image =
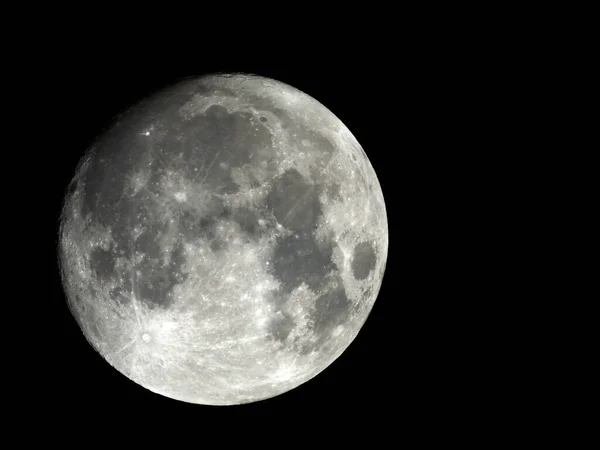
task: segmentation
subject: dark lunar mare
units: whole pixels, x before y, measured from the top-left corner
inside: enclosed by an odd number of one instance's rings
[[[371,272],[375,268],[376,262],[376,254],[371,242],[361,242],[354,247],[352,266],[354,277],[361,280],[366,279]]]
[[[118,123],[94,145],[89,164],[81,177],[84,186],[82,213],[91,223],[98,224],[110,230],[114,242],[109,250],[95,249],[90,256],[90,264],[95,275],[103,282],[115,278],[121,287],[111,290],[111,298],[127,303],[127,292],[134,291],[140,300],[151,306],[167,307],[172,301],[170,294],[174,286],[184,280],[182,245],[178,245],[171,252],[169,264],[163,268],[160,238],[168,231],[160,216],[162,207],[181,208],[176,211],[179,229],[186,240],[210,239],[213,250],[222,249],[227,245],[215,235],[214,227],[227,212],[217,195],[237,193],[240,188],[231,177],[231,168],[260,163],[259,149],[272,149],[272,136],[257,118],[248,113],[238,112],[229,113],[224,107],[215,105],[188,120],[178,115],[178,109],[191,98],[192,86],[188,83],[183,94],[174,88],[162,96],[156,96],[121,116]],[[202,212],[172,204],[166,201],[156,203],[165,194],[159,188],[161,179],[168,170],[203,187],[210,194]],[[258,232],[258,220],[248,208],[228,213],[250,236]],[[131,189],[131,177],[149,167],[150,171],[146,186],[136,194]],[[118,257],[130,262],[119,274],[116,269]],[[146,230],[136,239],[132,232],[137,225]],[[131,262],[136,255],[143,255],[143,259],[134,266]]]
[[[314,347],[305,347],[300,350],[304,353],[312,351],[323,345],[329,335],[337,325],[344,323],[348,317],[351,305],[346,293],[339,271],[332,258],[335,243],[331,240],[319,240],[314,234],[323,209],[318,196],[329,189],[328,185],[309,182],[296,169],[290,169],[273,181],[271,190],[266,199],[266,206],[280,223],[293,233],[282,237],[276,242],[269,267],[271,272],[281,284],[281,289],[272,297],[279,314],[269,323],[269,330],[273,339],[284,342],[296,325],[291,317],[282,311],[291,293],[303,283],[318,295],[314,309],[310,314],[310,320],[314,331],[319,337]]]
[[[252,114],[241,112],[229,113],[223,106],[213,105],[207,109],[206,113],[198,115],[189,120],[174,120],[163,145],[165,162],[169,165],[175,156],[181,159],[182,165],[178,172],[183,173],[186,178],[201,183],[214,194],[233,194],[240,191],[240,186],[233,181],[231,169],[241,167],[247,164],[255,165],[261,161],[258,149],[272,148],[272,137],[266,128]]]
[[[107,250],[97,247],[90,252],[90,263],[92,271],[96,277],[103,281],[110,280],[115,274],[115,266],[116,262],[114,256],[114,246],[112,250]]]
[[[288,229],[296,231],[310,230],[315,228],[317,224],[318,218],[322,213],[322,208],[319,200],[320,186],[312,183],[307,180],[295,169],[289,169],[273,181],[271,190],[266,199],[266,206],[273,214],[279,223]]]
[[[311,232],[303,231],[279,239],[276,244],[270,266],[272,272],[281,283],[283,292],[288,294],[305,282],[312,290],[317,290],[322,287],[325,276],[336,268],[332,260],[333,245],[330,241],[320,245]]]
[[[274,318],[271,319],[268,325],[268,331],[271,337],[278,341],[283,342],[287,339],[289,335],[296,325],[293,319],[290,315],[285,313],[281,311],[278,311]]]
[[[95,275],[101,280],[115,279],[120,288],[113,289],[110,296],[121,302],[127,302],[127,293],[134,290],[141,300],[151,306],[167,307],[172,301],[170,294],[174,286],[184,280],[182,247],[179,242],[171,251],[169,264],[163,268],[160,239],[168,231],[160,216],[160,208],[175,207],[178,230],[186,241],[207,239],[213,251],[226,251],[228,243],[218,236],[216,227],[221,219],[235,220],[248,239],[257,240],[262,232],[257,221],[265,211],[293,234],[278,239],[271,258],[270,271],[282,283],[278,302],[285,302],[290,293],[304,281],[319,297],[312,319],[317,332],[325,334],[347,317],[350,303],[341,282],[332,287],[331,278],[338,270],[332,260],[334,242],[317,240],[313,234],[323,209],[318,197],[324,190],[328,196],[339,195],[339,187],[331,185],[324,167],[336,148],[329,139],[305,126],[267,100],[257,97],[253,101],[256,108],[273,112],[288,132],[296,134],[299,142],[321,152],[312,171],[313,180],[307,180],[294,168],[270,181],[271,188],[264,202],[257,211],[247,207],[230,210],[219,199],[222,194],[236,194],[240,189],[233,179],[231,169],[246,166],[256,167],[265,162],[268,180],[275,171],[273,137],[266,127],[268,119],[245,112],[229,112],[224,106],[212,105],[205,112],[183,118],[179,112],[195,93],[207,93],[201,82],[187,81],[155,96],[120,117],[119,123],[96,144],[88,168],[82,175],[84,198],[81,212],[89,220],[110,229],[114,242],[109,250],[95,249],[89,257]],[[168,170],[197,184],[210,194],[202,212],[170,203],[155,201],[163,195],[159,183]],[[295,325],[290,317],[282,313],[269,325],[273,338],[284,341]],[[136,194],[131,190],[131,177],[143,169],[150,171],[146,186]],[[116,270],[118,257],[131,264],[120,271]],[[136,239],[133,234],[135,226],[141,226],[146,230]],[[130,262],[139,253],[145,255],[135,268]],[[252,179],[251,186],[259,186],[264,180]]]
[[[312,316],[314,331],[319,338],[316,347],[320,347],[338,325],[342,325],[347,322],[352,304],[347,296],[343,281],[337,271],[329,274],[326,280],[326,289],[323,289],[321,295],[317,298],[314,312]]]

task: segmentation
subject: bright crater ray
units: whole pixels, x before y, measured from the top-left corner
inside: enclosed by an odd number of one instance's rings
[[[68,304],[88,341],[111,365],[139,385],[167,397],[193,403],[219,405],[247,403],[279,395],[307,381],[329,366],[353,341],[371,311],[381,285],[388,252],[388,232],[384,200],[376,174],[358,142],[337,117],[311,97],[283,83],[256,76],[234,74],[188,79],[159,92],[127,111],[84,155],[66,196],[61,217],[59,255]]]

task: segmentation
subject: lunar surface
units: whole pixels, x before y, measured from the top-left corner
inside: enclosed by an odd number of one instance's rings
[[[380,289],[388,252],[388,230],[384,200],[377,176],[361,146],[343,123],[327,108],[308,95],[284,83],[252,75],[220,74],[184,80],[157,93],[126,111],[84,154],[66,194],[59,229],[59,260],[68,305],[89,343],[117,370],[141,386],[169,398],[204,405],[235,405],[273,397],[295,388],[323,371],[350,345],[367,319]]]

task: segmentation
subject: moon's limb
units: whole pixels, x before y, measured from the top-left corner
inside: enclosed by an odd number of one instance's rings
[[[387,256],[387,222],[383,197],[375,172],[356,139],[332,113],[314,99],[285,84],[255,76],[239,75],[196,78],[168,88],[129,111],[83,158],[63,208],[60,235],[61,263],[69,304],[87,339],[111,365],[139,384],[159,394],[192,403],[227,405],[256,401],[284,393],[315,376],[335,360],[355,338],[373,306],[381,284]]]

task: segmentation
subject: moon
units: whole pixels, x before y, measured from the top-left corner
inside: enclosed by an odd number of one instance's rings
[[[294,389],[326,369],[354,340],[367,319],[380,290],[388,253],[388,226],[383,194],[376,174],[360,144],[344,124],[321,103],[297,89],[276,80],[248,74],[215,74],[185,79],[154,94],[127,110],[83,155],[65,196],[61,212],[58,247],[60,269],[69,308],[89,343],[114,368],[144,388],[171,399],[203,405],[234,405],[264,400]]]

